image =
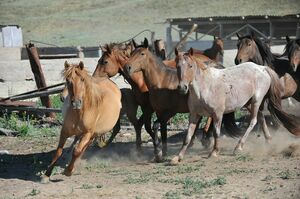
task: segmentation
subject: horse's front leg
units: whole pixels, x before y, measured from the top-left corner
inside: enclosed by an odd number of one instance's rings
[[[214,134],[213,132],[214,138],[214,146],[212,151],[209,156],[210,157],[217,157],[218,154],[220,150],[219,149],[219,140],[221,128],[223,113],[215,113],[213,116],[214,130]]]
[[[92,133],[89,132],[89,133],[84,134],[81,139],[79,143],[76,148],[75,148],[73,152],[72,159],[69,164],[67,168],[65,169],[64,174],[67,176],[71,176],[74,169],[74,166],[76,161],[83,153],[89,145],[93,140]]]
[[[197,124],[198,120],[199,122],[200,116],[197,114],[192,114],[192,113],[190,114],[189,123],[188,131],[187,133],[184,141],[180,151],[178,155],[174,157],[171,161],[171,164],[177,164],[182,160],[187,149],[191,141],[193,135],[195,131]]]
[[[49,178],[56,163],[59,158],[60,157],[61,157],[63,151],[63,147],[67,139],[66,132],[65,134],[65,130],[66,129],[62,128],[61,132],[58,146],[55,154],[53,158],[51,163],[47,169],[43,177],[42,178],[42,183],[47,183],[49,180]]]

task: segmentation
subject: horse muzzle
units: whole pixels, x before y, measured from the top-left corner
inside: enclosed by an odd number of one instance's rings
[[[185,95],[188,93],[188,86],[184,84],[179,84],[177,88],[180,94]]]
[[[131,65],[127,64],[125,64],[125,68],[128,74],[131,75],[133,73],[133,69]]]
[[[82,107],[82,100],[78,99],[74,100],[72,102],[73,109],[81,109]]]

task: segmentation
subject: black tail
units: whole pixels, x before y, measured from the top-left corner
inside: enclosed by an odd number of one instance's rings
[[[281,104],[281,97],[283,89],[280,83],[280,81],[277,75],[272,69],[268,68],[267,69],[267,70],[271,78],[271,85],[269,91],[269,101],[268,108],[272,116],[275,116],[283,125],[288,131],[296,136],[300,136],[300,118],[293,115],[287,113],[283,111]]]

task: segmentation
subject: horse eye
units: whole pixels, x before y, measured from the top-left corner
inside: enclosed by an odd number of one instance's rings
[[[84,78],[81,78],[82,83],[84,80]]]
[[[143,52],[141,54],[142,56],[145,55]]]
[[[189,65],[190,68],[192,68],[192,65]]]
[[[106,60],[104,60],[103,64],[107,64],[109,62]]]
[[[251,43],[248,43],[248,46],[251,46]]]

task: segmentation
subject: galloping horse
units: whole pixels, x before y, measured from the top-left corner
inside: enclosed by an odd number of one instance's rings
[[[300,123],[299,119],[284,112],[281,107],[281,85],[278,76],[272,69],[249,62],[224,69],[218,69],[211,67],[207,64],[196,59],[193,55],[193,51],[183,54],[175,50],[179,84],[179,89],[184,95],[189,91],[188,104],[190,112],[189,127],[185,140],[179,154],[173,158],[171,162],[175,164],[182,160],[195,128],[196,124],[200,117],[204,115],[213,117],[214,127],[215,127],[214,136],[214,146],[210,156],[216,156],[219,152],[219,138],[222,119],[224,113],[233,112],[247,104],[251,106],[251,122],[243,137],[239,141],[235,149],[241,150],[249,134],[258,120],[262,124],[264,133],[266,140],[270,140],[270,135],[268,131],[263,112],[263,103],[266,96],[269,100],[269,109],[272,115],[276,116],[291,133],[300,137]]]
[[[187,95],[180,95],[177,90],[178,84],[179,84],[176,69],[166,66],[162,60],[157,57],[150,51],[148,49],[147,41],[145,41],[143,46],[136,48],[127,62],[125,66],[130,76],[132,76],[138,73],[142,72],[144,78],[146,83],[149,90],[149,94],[150,102],[157,115],[159,121],[161,126],[162,148],[162,155],[160,150],[158,148],[157,135],[157,131],[154,131],[155,135],[154,148],[155,146],[155,155],[157,160],[161,159],[163,155],[166,155],[167,147],[167,121],[177,113],[188,113],[189,111],[187,104]],[[231,131],[228,133],[235,133],[237,132]],[[210,59],[206,57],[206,60],[210,60]],[[200,119],[199,117],[198,124],[199,124]],[[198,56],[197,59],[201,59]],[[204,56],[205,55],[201,55],[200,57]]]
[[[59,143],[57,148],[56,153],[43,178],[44,182],[48,181],[55,164],[62,153],[63,147],[68,137],[75,135],[76,137],[80,138],[80,142],[73,151],[72,159],[67,168],[65,169],[64,174],[68,176],[72,175],[75,162],[83,153],[93,140],[96,134],[100,135],[105,133],[112,129],[116,123],[118,119],[121,107],[121,94],[119,89],[116,84],[106,77],[100,78],[91,77],[84,68],[83,62],[71,65],[65,62],[65,68],[63,71],[63,75],[66,80],[68,89],[69,97],[70,98],[67,111],[66,111],[63,124],[60,135]]]
[[[101,76],[106,76],[110,77],[114,76],[119,72],[130,85],[131,85],[133,94],[138,105],[141,105],[142,115],[138,122],[133,122],[134,126],[137,126],[138,128],[135,127],[136,133],[136,144],[138,149],[140,148],[142,143],[141,138],[141,128],[143,124],[145,124],[145,128],[148,134],[154,139],[151,127],[151,118],[153,111],[152,107],[150,103],[148,93],[148,89],[142,77],[142,74],[136,74],[130,78],[127,74],[124,73],[123,68],[130,54],[136,45],[134,42],[131,42],[125,46],[121,44],[108,44],[102,47],[103,54],[99,60],[96,68],[93,74],[94,77]]]
[[[292,97],[299,101],[300,101],[300,88],[299,83],[300,77],[294,73],[292,68],[288,60],[276,55],[272,54],[269,46],[254,35],[254,33],[250,33],[252,34],[241,37],[238,33],[237,35],[239,40],[237,45],[238,47],[238,51],[235,59],[235,63],[238,64],[249,61],[253,62],[259,65],[266,65],[272,68],[278,74],[281,79],[281,83],[283,84],[284,90],[283,95],[282,93],[282,98]]]

